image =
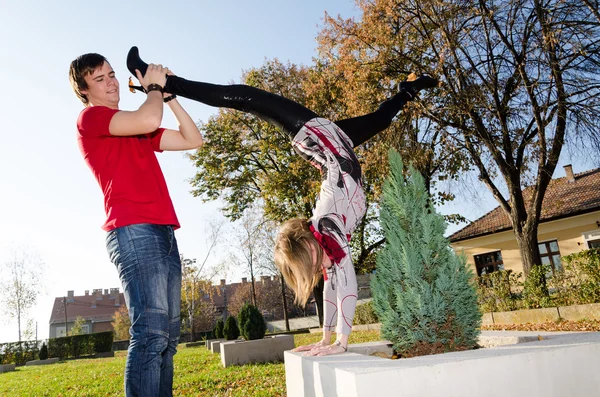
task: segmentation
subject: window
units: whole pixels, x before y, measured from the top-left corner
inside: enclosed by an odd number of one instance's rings
[[[539,243],[538,246],[539,251],[542,265],[550,265],[553,272],[562,270],[561,257],[557,240],[548,241]]]
[[[474,256],[477,275],[480,276],[500,270],[504,270],[504,266],[502,258],[501,251],[498,251],[489,253],[477,255]]]
[[[588,232],[583,234],[584,240],[586,243],[586,248],[590,249],[595,248],[600,248],[600,230],[593,230],[595,231]]]

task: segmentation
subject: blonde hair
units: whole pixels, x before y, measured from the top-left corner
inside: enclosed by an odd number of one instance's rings
[[[323,258],[323,251],[309,228],[309,221],[305,219],[296,218],[287,221],[281,225],[278,237],[275,244],[274,255],[275,264],[282,274],[286,283],[294,292],[296,297],[295,302],[300,305],[305,305],[314,288],[322,276],[321,270],[321,266]],[[316,256],[316,264],[313,258],[311,246],[315,248]]]

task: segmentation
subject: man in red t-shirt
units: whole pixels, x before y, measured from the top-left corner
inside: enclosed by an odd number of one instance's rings
[[[116,267],[121,280],[132,326],[130,330],[131,338],[125,372],[125,396],[172,396],[173,360],[180,334],[181,266],[174,230],[180,226],[155,152],[196,149],[203,144],[202,137],[196,125],[174,96],[163,92],[169,70],[161,65],[150,65],[144,75],[136,71],[137,78],[147,93],[146,101],[135,111],[119,111],[119,83],[111,66],[103,56],[91,53],[82,55],[71,63],[69,75],[72,88],[85,106],[77,121],[77,139],[81,153],[102,189],[107,220],[102,227],[107,232],[106,243],[110,258]],[[163,102],[167,102],[179,125],[179,130],[160,128],[163,115]]]

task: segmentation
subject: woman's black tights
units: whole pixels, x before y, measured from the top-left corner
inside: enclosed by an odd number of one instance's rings
[[[316,113],[293,101],[257,88],[245,85],[218,85],[187,80],[177,76],[168,76],[165,87],[165,92],[201,102],[210,106],[230,108],[253,114],[271,123],[284,128],[292,139],[307,121],[319,116]],[[353,142],[355,148],[389,126],[397,113],[403,108],[406,103],[414,98],[420,89],[431,87],[437,82],[426,75],[416,80],[401,83],[399,93],[381,104],[376,111],[362,116],[336,121],[335,123]],[[127,66],[130,72],[135,75],[136,68],[144,75],[147,70],[148,64],[141,60],[137,47],[131,47],[127,57]]]
[[[272,93],[253,87],[245,85],[218,85],[187,80],[177,76],[169,76],[165,88],[166,92],[200,102],[210,106],[230,108],[249,113],[278,126],[283,127],[293,138],[306,122],[318,116],[317,114],[296,102]],[[406,90],[402,90],[390,99],[382,103],[376,111],[362,116],[336,121],[335,124],[346,133],[353,142],[355,148],[389,126],[395,116],[414,95]]]

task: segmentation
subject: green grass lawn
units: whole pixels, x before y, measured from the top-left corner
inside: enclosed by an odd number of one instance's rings
[[[285,396],[285,372],[283,363],[222,367],[219,355],[210,353],[203,347],[187,347],[180,345],[175,361],[174,396]],[[0,396],[14,397],[21,396],[94,396],[123,396],[123,374],[126,357],[126,352],[117,352],[114,358],[73,360],[45,366],[18,367],[16,371],[0,374]],[[379,331],[352,332],[349,343],[358,343],[379,340]],[[296,346],[315,342],[321,339],[321,334],[301,334],[295,336]]]

